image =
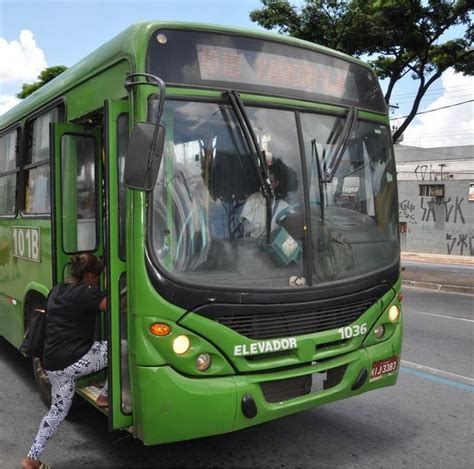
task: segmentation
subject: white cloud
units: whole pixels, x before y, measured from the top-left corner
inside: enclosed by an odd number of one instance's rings
[[[0,37],[0,83],[7,83],[19,81],[31,81],[36,79],[41,70],[47,67],[47,64],[43,50],[37,46],[33,33],[29,30],[21,30],[19,41],[15,40],[9,42],[5,39]]]
[[[20,102],[22,100],[12,95],[0,95],[0,115],[4,114],[6,112]]]
[[[474,145],[474,102],[469,102],[464,104],[447,108],[424,114],[418,115],[404,132],[404,139],[402,144],[423,147],[435,147],[469,145]],[[452,69],[448,69],[442,76],[443,95],[436,99],[429,106],[419,111],[427,111],[474,99],[474,78],[455,73]],[[397,124],[397,120],[392,122]]]

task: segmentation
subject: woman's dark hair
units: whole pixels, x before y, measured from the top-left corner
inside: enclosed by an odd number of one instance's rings
[[[295,191],[297,188],[297,178],[296,173],[293,169],[289,167],[279,158],[273,158],[272,163],[269,167],[269,173],[278,181],[278,185],[275,190],[275,194],[277,198],[285,198],[288,196],[288,192]]]
[[[86,273],[90,273],[97,277],[101,274],[103,267],[102,263],[96,256],[87,253],[88,254],[80,254],[71,256],[71,275],[73,279],[79,282],[82,281]]]

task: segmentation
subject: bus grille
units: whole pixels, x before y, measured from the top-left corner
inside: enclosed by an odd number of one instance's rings
[[[346,370],[347,364],[331,369],[326,372],[320,372],[298,377],[284,379],[265,382],[260,384],[265,400],[270,403],[282,402],[291,399],[331,388],[339,384],[342,380]]]
[[[369,308],[377,302],[377,297],[356,302],[296,311],[259,314],[241,314],[218,316],[214,320],[244,336],[253,339],[267,339],[307,334],[329,330],[346,326],[354,322]]]

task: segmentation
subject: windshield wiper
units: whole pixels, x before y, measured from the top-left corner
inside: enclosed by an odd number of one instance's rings
[[[348,111],[342,130],[332,143],[335,145],[335,150],[331,155],[331,159],[329,163],[325,168],[324,173],[320,173],[323,181],[325,183],[331,182],[338,168],[348,144],[349,138],[351,134],[358,117],[358,111],[353,107]]]
[[[272,215],[272,200],[274,193],[271,183],[268,170],[267,163],[258,143],[257,138],[253,130],[251,123],[239,94],[234,90],[228,90],[223,94],[228,97],[236,115],[248,146],[253,156],[252,160],[256,168],[260,186],[263,194],[266,200],[266,230],[267,244],[270,240]]]
[[[316,139],[312,139],[311,142],[312,153],[312,157],[316,162],[317,169],[318,175],[318,180],[320,200],[320,204],[321,224],[324,225],[325,221],[324,215],[325,203],[325,189],[322,170],[316,143]]]

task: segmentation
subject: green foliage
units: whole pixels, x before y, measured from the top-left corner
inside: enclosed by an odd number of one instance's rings
[[[38,76],[39,81],[29,84],[23,84],[22,89],[17,95],[18,98],[24,99],[31,94],[59,75],[67,69],[67,67],[60,65],[57,66],[49,67],[43,70]]]
[[[356,0],[349,1],[335,0],[305,0],[305,4],[299,8],[286,0],[261,0],[262,8],[251,12],[250,18],[265,28],[323,45],[354,56],[368,55],[371,59],[371,64],[379,78],[389,80],[385,99],[389,105],[394,85],[408,73],[419,83],[410,114],[393,136],[396,141],[416,115],[421,99],[431,85],[450,67],[467,75],[474,75],[474,54],[472,47],[474,32],[472,17],[474,5],[473,0]],[[442,43],[442,35],[455,25],[465,25],[464,36]]]

